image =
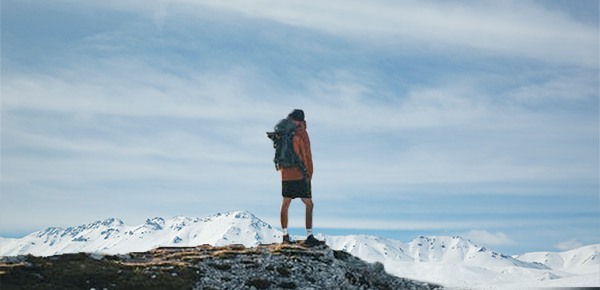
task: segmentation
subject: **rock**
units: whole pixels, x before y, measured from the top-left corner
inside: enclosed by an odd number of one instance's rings
[[[381,263],[367,263],[343,251],[335,251],[324,245],[308,248],[304,247],[297,243],[286,245],[277,244],[259,245],[254,248],[247,248],[242,245],[232,245],[221,247],[205,245],[194,247],[164,247],[145,252],[111,256],[101,256],[83,253],[62,255],[47,257],[23,256],[0,259],[0,277],[3,289],[186,289],[323,289],[415,289],[423,290],[440,289],[441,287],[398,277],[388,274]]]

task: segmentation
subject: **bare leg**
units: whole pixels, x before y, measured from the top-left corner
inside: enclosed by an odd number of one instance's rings
[[[311,198],[302,198],[302,200],[304,203],[306,207],[306,215],[305,217],[306,229],[312,229],[312,221],[313,209],[314,205]]]
[[[283,199],[281,207],[280,217],[281,225],[282,229],[286,229],[288,226],[288,210],[291,203],[292,199],[287,197],[283,197]]]

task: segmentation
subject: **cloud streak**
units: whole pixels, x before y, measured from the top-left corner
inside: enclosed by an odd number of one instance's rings
[[[462,235],[465,237],[477,243],[480,243],[486,245],[510,245],[516,243],[509,238],[502,232],[490,233],[484,230],[472,230]]]
[[[249,1],[243,0],[228,1],[200,0],[156,0],[153,6],[144,1],[86,1],[86,5],[147,14],[160,32],[166,22],[179,15],[204,15],[207,9],[235,12],[251,18],[268,20],[284,24],[350,38],[381,46],[402,46],[413,52],[425,50],[460,52],[466,49],[474,53],[482,53],[494,56],[523,57],[551,63],[595,68],[598,61],[598,27],[587,25],[556,9],[551,10],[533,1],[515,1],[466,3],[462,1],[404,1],[400,2],[380,1],[320,1],[284,2],[272,0]],[[82,5],[75,1],[63,0],[62,3]]]
[[[390,3],[385,1],[364,2],[358,1],[304,1],[300,4],[266,0],[249,2],[241,1],[186,1],[187,3],[204,5],[238,11],[253,17],[264,18],[296,26],[308,28],[367,41],[372,40],[385,43],[404,44],[443,50],[459,50],[463,48],[486,51],[491,54],[519,56],[564,64],[573,64],[593,67],[598,59],[598,29],[578,23],[559,13],[546,10],[532,2],[480,2],[476,5],[469,5],[459,2],[435,2],[407,1]]]
[[[583,246],[583,244],[579,242],[575,239],[573,239],[566,241],[562,241],[554,246],[556,248],[562,251],[567,251],[575,249]]]
[[[540,160],[563,150],[553,144],[571,138],[575,143],[587,134],[594,135],[595,127],[571,129],[579,124],[562,117],[526,110],[504,103],[494,103],[486,93],[457,85],[412,90],[403,95],[391,91],[382,93],[392,98],[373,101],[372,93],[376,86],[370,79],[343,71],[304,80],[306,89],[294,93],[284,101],[268,101],[252,92],[254,87],[268,87],[266,80],[256,77],[260,69],[236,68],[224,72],[202,71],[183,76],[167,74],[134,60],[108,64],[88,63],[93,70],[74,68],[55,75],[11,75],[4,78],[3,110],[10,115],[23,111],[48,112],[79,116],[77,121],[101,129],[96,120],[117,116],[128,120],[114,125],[116,132],[120,123],[129,127],[148,117],[175,120],[189,120],[195,124],[209,122],[214,125],[199,127],[203,135],[197,137],[188,126],[179,127],[175,132],[160,132],[152,136],[124,137],[127,143],[115,144],[108,140],[68,140],[39,132],[23,132],[31,129],[10,123],[3,128],[4,134],[22,142],[20,146],[86,153],[121,155],[142,155],[148,158],[159,157],[178,160],[258,162],[255,151],[244,152],[235,149],[245,143],[257,150],[268,143],[262,134],[293,107],[303,107],[309,114],[309,125],[321,142],[330,143],[332,139],[320,133],[337,132],[337,151],[319,161],[328,180],[345,183],[351,175],[350,182],[375,184],[452,183],[583,178],[596,179],[598,170],[593,163],[581,163],[581,158],[595,152],[577,151],[562,154],[566,161],[547,159],[541,162],[531,158],[538,155]],[[385,149],[377,139],[393,136],[407,145]],[[376,139],[348,142],[354,134],[370,136]],[[276,90],[261,91],[277,100]],[[347,168],[362,168],[367,170],[347,172]],[[548,123],[554,123],[552,132],[546,132]],[[441,133],[452,132],[461,138]],[[259,151],[270,158],[266,149]],[[355,154],[362,151],[371,152],[363,155]],[[586,94],[577,98],[588,99]]]

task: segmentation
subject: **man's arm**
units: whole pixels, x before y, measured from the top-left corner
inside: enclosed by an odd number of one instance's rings
[[[312,157],[310,145],[310,140],[307,133],[299,134],[294,137],[294,150],[302,163],[303,163],[306,169],[307,173],[307,177],[310,181],[312,179],[313,169]]]

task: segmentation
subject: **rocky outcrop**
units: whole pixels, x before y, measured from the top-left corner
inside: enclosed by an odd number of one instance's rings
[[[428,290],[441,287],[397,277],[386,273],[381,263],[367,263],[343,251],[334,251],[325,245],[309,248],[304,247],[297,243],[287,245],[273,244],[247,248],[242,245],[231,245],[223,247],[214,247],[207,245],[192,247],[178,247],[158,248],[147,252],[108,256],[81,253],[44,257],[29,256],[3,257],[0,261],[0,289],[177,289],[371,289],[395,289]]]

